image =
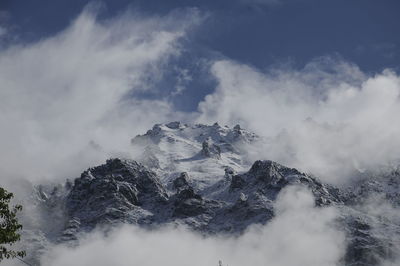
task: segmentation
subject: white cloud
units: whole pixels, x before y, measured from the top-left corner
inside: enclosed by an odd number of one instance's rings
[[[187,84],[191,81],[192,81],[192,77],[190,74],[188,69],[183,69],[176,67],[177,75],[177,80],[176,84],[175,89],[171,94],[173,96],[179,95],[183,93],[186,89]]]
[[[373,76],[368,76],[360,71],[357,67],[348,63],[327,58],[322,58],[309,64],[302,70],[275,70],[265,73],[251,67],[230,61],[216,61],[211,70],[218,83],[217,89],[199,104],[199,121],[208,122],[216,121],[229,124],[240,123],[262,135],[270,138],[269,144],[263,147],[257,156],[275,160],[320,175],[329,181],[338,182],[345,180],[353,169],[370,169],[399,159],[400,139],[400,127],[398,116],[400,109],[400,79],[394,72],[387,70]]]
[[[173,266],[191,266],[218,265],[218,261],[222,260],[224,265],[237,266],[249,265],[258,266],[264,265],[279,266],[331,266],[336,265],[342,256],[345,245],[343,233],[334,229],[333,224],[338,215],[333,207],[323,208],[315,208],[312,194],[303,187],[290,187],[281,192],[276,204],[277,215],[267,226],[257,226],[238,238],[210,237],[204,237],[192,232],[177,228],[167,228],[149,231],[130,226],[126,226],[118,229],[106,237],[100,232],[90,234],[76,247],[57,246],[48,254],[43,257],[43,265],[114,265],[118,266],[131,265],[153,266],[158,265]]]
[[[387,249],[387,256],[382,258],[379,264],[381,266],[391,266],[400,265],[400,235],[397,233],[399,228],[400,220],[400,213],[399,206],[390,202],[389,198],[382,194],[372,193],[356,206],[356,209],[370,216],[372,222],[370,222],[371,227],[370,230],[370,234],[383,242]],[[378,255],[384,256],[384,254],[380,254]],[[390,188],[394,191],[396,189]]]
[[[129,148],[129,139],[149,128],[154,123],[166,120],[173,120],[167,116],[173,114],[179,117],[167,102],[135,99],[126,95],[136,91],[150,90],[153,82],[161,77],[165,64],[171,56],[180,55],[179,41],[189,27],[198,22],[199,16],[196,10],[185,10],[162,17],[143,17],[138,14],[128,13],[106,21],[97,21],[93,6],[89,6],[73,22],[68,28],[54,36],[29,44],[14,45],[6,50],[0,50],[0,122],[3,126],[0,132],[1,162],[0,173],[2,180],[20,177],[32,179],[63,177],[73,177],[83,169],[104,159],[115,151],[124,152]],[[99,144],[103,151],[98,152],[94,147],[93,142]]]

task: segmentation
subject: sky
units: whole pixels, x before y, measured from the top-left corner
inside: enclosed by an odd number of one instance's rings
[[[180,1],[47,1],[35,2],[1,0],[0,7],[0,122],[7,125],[0,133],[2,167],[0,172],[8,176],[29,176],[30,181],[45,178],[76,176],[88,166],[98,164],[111,156],[127,156],[132,152],[127,144],[132,137],[145,132],[155,124],[179,120],[190,123],[241,125],[270,141],[255,153],[255,159],[271,159],[318,175],[333,183],[345,180],[353,170],[360,171],[400,161],[396,151],[400,149],[400,125],[397,114],[400,110],[399,46],[399,1],[258,0]]]
[[[219,0],[215,1],[171,0],[167,1],[151,0],[130,1],[126,0],[116,0],[112,1],[103,1],[99,17],[103,19],[111,18],[129,9],[148,15],[165,15],[175,10],[194,7],[205,17],[201,25],[191,32],[186,41],[186,55],[178,60],[177,65],[189,70],[190,80],[184,83],[189,88],[173,102],[181,110],[195,110],[199,101],[207,94],[211,92],[213,83],[195,63],[200,59],[222,57],[226,57],[262,69],[284,64],[297,68],[301,68],[314,58],[322,56],[336,56],[352,62],[359,66],[361,70],[370,73],[380,72],[385,68],[391,68],[399,72],[400,52],[399,16],[400,2],[395,0],[334,0],[237,0],[233,1]],[[68,26],[80,13],[89,1],[85,0],[44,0],[39,2],[18,0],[1,0],[0,5],[1,14],[0,19],[10,36],[7,41],[33,42],[55,34]],[[168,86],[175,82],[176,69],[158,86]],[[143,97],[160,97],[160,92],[156,95],[143,95]],[[164,89],[162,93],[166,94],[168,90]]]

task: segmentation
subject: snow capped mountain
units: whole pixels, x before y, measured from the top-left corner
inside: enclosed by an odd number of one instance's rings
[[[233,128],[225,126],[221,126],[217,123],[211,126],[199,124],[195,125],[189,125],[178,122],[172,122],[167,124],[157,124],[144,135],[139,135],[132,139],[131,143],[133,147],[139,155],[135,159],[156,172],[160,177],[163,182],[167,183],[178,176],[182,172],[189,172],[191,177],[196,181],[195,186],[204,188],[222,179],[227,168],[237,172],[242,172],[249,168],[252,162],[247,160],[246,147],[260,140],[260,137],[243,129],[238,125]]]
[[[372,196],[377,195],[388,198],[392,204],[399,206],[399,173],[395,171],[385,176],[367,178],[348,188],[340,188],[321,182],[317,178],[272,161],[248,161],[247,148],[263,140],[260,137],[237,126],[232,128],[218,125],[190,125],[176,122],[165,124],[158,124],[144,134],[132,138],[131,145],[137,155],[135,159],[115,158],[107,160],[105,164],[89,168],[73,181],[49,190],[41,187],[36,190],[38,202],[55,224],[59,224],[59,230],[41,231],[47,241],[68,242],[79,240],[81,235],[100,227],[106,228],[120,224],[132,224],[150,229],[166,225],[183,226],[207,235],[212,234],[240,235],[251,225],[268,223],[275,215],[275,202],[280,192],[286,187],[295,185],[305,187],[312,192],[317,207],[334,206],[340,211],[340,217],[337,223],[345,231],[348,244],[343,262],[346,265],[377,265],[381,259],[390,257],[397,247],[399,239],[395,236],[400,232],[399,216],[391,216],[394,220],[389,220],[380,212],[373,212],[365,209],[364,203]],[[55,209],[61,209],[64,214],[55,216]]]

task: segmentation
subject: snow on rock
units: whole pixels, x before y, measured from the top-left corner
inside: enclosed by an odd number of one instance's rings
[[[172,122],[165,124],[155,124],[153,128],[143,135],[139,135],[131,140],[132,148],[136,150],[140,155],[135,159],[157,172],[162,180],[170,181],[182,172],[189,172],[192,177],[198,181],[196,186],[200,188],[207,186],[220,180],[223,176],[226,166],[234,170],[234,171],[243,172],[250,166],[251,162],[247,160],[246,147],[255,143],[261,139],[258,136],[241,128],[238,125],[233,128],[226,126],[221,126],[217,123],[211,126],[202,124],[190,125],[179,122]]]
[[[291,185],[304,186],[313,193],[316,207],[335,206],[341,212],[338,224],[346,233],[349,244],[342,262],[346,265],[376,265],[384,258],[390,258],[394,247],[398,246],[400,217],[393,210],[392,220],[385,219],[378,207],[371,210],[365,210],[365,201],[372,196],[378,194],[395,206],[399,206],[400,173],[395,171],[388,175],[363,179],[349,188],[338,188],[321,182],[317,178],[272,161],[264,160],[253,162],[247,161],[246,147],[256,144],[261,139],[256,135],[243,129],[238,125],[232,128],[215,123],[214,125],[190,125],[179,122],[172,122],[165,124],[157,124],[143,135],[139,135],[131,140],[132,147],[140,155],[132,159],[113,158],[108,160],[102,165],[89,168],[72,182],[68,181],[65,185],[50,192],[38,188],[36,192],[38,202],[50,215],[55,209],[64,211],[65,220],[54,219],[61,224],[56,239],[62,242],[69,242],[79,239],[80,234],[90,231],[97,227],[107,227],[123,223],[133,224],[148,228],[169,224],[182,225],[205,234],[242,234],[250,225],[267,223],[274,217],[275,211],[274,205],[279,192],[286,187]]]

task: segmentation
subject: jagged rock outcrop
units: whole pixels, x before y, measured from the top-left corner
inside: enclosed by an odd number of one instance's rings
[[[189,186],[188,180],[189,178],[188,174],[186,172],[182,172],[179,177],[174,180],[173,182],[174,188],[178,191],[188,188]]]
[[[270,199],[274,199],[281,189],[290,184],[293,185],[295,184],[307,186],[314,194],[317,205],[326,205],[335,202],[341,202],[342,200],[339,190],[326,184],[323,184],[314,178],[298,171],[296,169],[283,166],[275,162],[266,160],[268,161],[256,161],[247,173],[240,175],[236,175],[232,177],[232,181],[230,187],[233,191],[237,190],[244,191],[251,190],[255,187],[257,187],[258,191],[262,191],[266,194],[268,194]]]
[[[63,210],[67,218],[62,224],[62,229],[58,229],[58,241],[69,241],[79,239],[80,233],[92,230],[98,226],[112,226],[117,223],[128,223],[151,228],[166,224],[181,224],[205,234],[241,234],[251,225],[268,223],[274,216],[275,201],[278,195],[285,187],[294,185],[307,187],[313,194],[317,208],[334,204],[340,213],[338,224],[346,233],[348,244],[343,261],[343,265],[378,265],[382,258],[391,258],[398,239],[386,233],[387,231],[400,233],[400,214],[390,221],[379,214],[370,213],[362,208],[364,202],[370,197],[380,195],[394,206],[400,206],[400,175],[397,171],[380,178],[374,177],[363,179],[348,189],[335,187],[320,181],[315,177],[272,161],[260,160],[250,164],[246,161],[246,154],[242,147],[259,142],[259,137],[243,129],[238,125],[233,128],[216,124],[210,126],[204,125],[190,125],[177,122],[165,124],[157,124],[145,134],[135,137],[132,141],[132,147],[142,151],[137,160],[119,159],[108,159],[105,164],[90,168],[73,181],[49,190],[38,188],[37,197],[41,205],[50,213],[55,209]]]
[[[174,206],[174,210],[173,217],[190,217],[195,216],[201,214],[207,210],[207,207],[203,199],[199,194],[195,193],[193,187],[187,186],[179,191],[175,196]]]
[[[236,171],[231,167],[227,166],[226,168],[225,166],[224,173],[225,173],[224,176],[227,181],[230,181],[232,178],[236,173]]]
[[[75,179],[74,184],[67,196],[65,202],[67,213],[71,219],[79,222],[80,226],[86,229],[93,228],[97,225],[118,222],[140,223],[139,220],[145,218],[143,210],[157,208],[168,203],[168,195],[154,172],[149,170],[137,162],[119,159],[109,159],[105,164],[89,169],[81,174],[80,178]]]
[[[345,223],[342,228],[350,235],[345,260],[349,265],[381,265],[383,260],[395,262],[398,258],[400,250],[400,213],[398,208],[400,207],[400,172],[396,169],[385,171],[380,171],[373,173],[368,173],[345,191],[346,196],[342,210],[343,219]]]
[[[220,169],[227,166],[237,171],[244,171],[251,162],[246,161],[246,145],[252,145],[262,139],[256,135],[237,126],[233,128],[226,126],[222,126],[217,123],[210,125],[205,125],[201,124],[191,125],[178,122],[170,122],[172,123],[154,125],[153,128],[142,135],[138,135],[131,140],[132,147],[139,155],[134,159],[155,170],[160,170],[164,172],[170,172],[180,168],[181,171],[193,172],[192,168],[194,164],[200,169],[207,169],[208,176],[220,171]]]
[[[218,159],[222,158],[221,157],[221,148],[213,143],[212,142],[210,138],[209,138],[202,142],[202,149],[201,154],[206,157]]]
[[[317,204],[327,204],[340,201],[337,191],[294,169],[285,167],[272,161],[256,161],[247,173],[237,174],[231,169],[227,168],[226,172],[232,176],[230,181],[222,180],[215,186],[215,190],[197,190],[189,184],[190,177],[187,172],[183,172],[172,181],[172,190],[168,191],[155,173],[139,163],[130,160],[110,159],[103,165],[91,168],[84,172],[74,182],[65,199],[66,212],[70,218],[62,235],[62,239],[75,239],[79,231],[92,229],[96,226],[116,223],[130,223],[142,225],[159,224],[175,221],[192,226],[197,230],[216,233],[220,231],[235,233],[240,233],[250,225],[256,223],[266,223],[273,217],[274,211],[273,203],[279,191],[289,184],[299,184],[307,186],[315,195]],[[220,186],[221,182],[226,185]]]

